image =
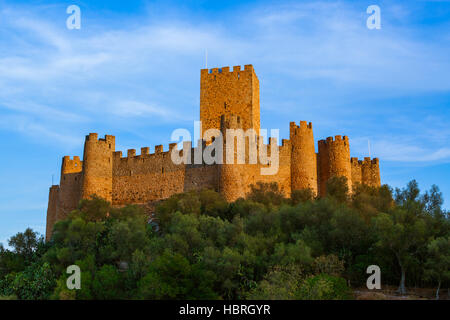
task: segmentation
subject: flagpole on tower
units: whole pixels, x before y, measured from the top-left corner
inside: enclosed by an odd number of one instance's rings
[[[209,68],[208,67],[208,52],[206,48],[205,53],[205,69]]]
[[[370,144],[370,140],[368,140],[368,145],[369,157],[371,157],[371,151]]]

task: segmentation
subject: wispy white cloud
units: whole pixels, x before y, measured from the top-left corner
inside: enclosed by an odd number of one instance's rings
[[[274,82],[270,75],[287,78],[278,86],[285,87],[269,100],[284,100],[271,108],[285,114],[299,111],[281,95],[303,86],[302,97],[305,103],[324,96],[323,90],[331,101],[343,92],[359,91],[378,96],[450,90],[450,82],[446,81],[450,72],[450,44],[443,41],[449,34],[442,30],[441,41],[431,42],[417,36],[414,27],[393,24],[392,20],[407,21],[410,11],[400,4],[383,11],[383,28],[379,31],[370,31],[365,26],[366,14],[364,8],[343,2],[308,1],[294,4],[276,4],[245,11],[245,20],[240,14],[217,20],[201,17],[195,21],[186,17],[142,19],[142,23],[124,23],[118,28],[105,28],[100,20],[93,28],[83,27],[81,32],[70,32],[49,18],[34,15],[22,7],[10,6],[0,12],[0,19],[5,22],[4,29],[19,33],[20,37],[8,36],[0,40],[4,49],[0,52],[0,100],[8,110],[19,114],[13,125],[4,123],[6,127],[21,133],[39,132],[59,143],[75,142],[58,123],[63,120],[71,128],[86,127],[89,122],[95,127],[111,127],[123,121],[149,117],[168,123],[178,123],[185,118],[192,118],[192,113],[186,111],[186,105],[198,107],[198,86],[192,84],[192,73],[202,67],[204,51],[208,48],[210,64],[229,65],[253,62],[268,78],[262,81]],[[442,145],[433,145],[434,158],[446,155]],[[324,124],[336,119],[323,119]],[[37,117],[46,119],[35,123]],[[293,93],[291,99],[299,97]]]
[[[81,145],[83,141],[83,137],[75,137],[69,133],[64,133],[63,129],[57,130],[51,125],[47,125],[35,121],[31,118],[25,116],[9,115],[3,115],[0,119],[0,127],[4,130],[9,130],[12,132],[17,133],[34,138],[37,143],[42,143],[43,140],[45,144],[53,144],[55,143],[63,145],[69,148],[74,148]]]
[[[187,118],[181,114],[172,112],[166,108],[164,108],[155,104],[154,105],[132,100],[125,100],[123,101],[112,101],[111,103],[112,105],[111,112],[116,115],[123,117],[156,117],[160,118],[165,121],[181,120]]]
[[[429,148],[425,148],[414,144],[402,143],[390,140],[381,140],[373,143],[372,147],[377,156],[385,161],[414,162],[450,162],[450,148],[445,147],[437,149]]]

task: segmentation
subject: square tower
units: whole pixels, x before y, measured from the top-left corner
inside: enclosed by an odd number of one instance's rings
[[[220,120],[222,115],[235,115],[239,116],[242,122],[242,126],[244,130],[252,128],[259,134],[260,126],[260,111],[259,82],[252,65],[245,65],[244,70],[239,66],[234,66],[231,72],[229,67],[206,69],[201,69],[200,100],[200,119],[202,123],[202,133],[211,128],[220,129]]]

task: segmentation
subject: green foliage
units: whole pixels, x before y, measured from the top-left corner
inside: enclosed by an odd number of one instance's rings
[[[443,281],[450,280],[450,237],[446,238],[442,237],[434,240],[429,243],[427,247],[428,255],[425,267],[426,268],[425,273],[427,277],[437,282],[438,286],[436,294],[436,298],[439,298],[439,290],[441,285]]]
[[[387,212],[393,207],[394,203],[392,196],[392,190],[386,185],[384,185],[379,188],[366,185],[362,184],[353,185],[352,201],[351,206],[357,210],[362,218],[368,223],[380,212]]]
[[[92,284],[92,291],[96,299],[104,300],[119,299],[122,297],[122,292],[121,277],[118,270],[114,266],[110,265],[103,265],[95,274]]]
[[[334,276],[341,276],[344,271],[345,267],[344,266],[344,262],[341,260],[335,255],[331,254],[331,255],[324,256],[320,256],[316,258],[315,259],[313,265],[314,274],[326,274]]]
[[[96,222],[104,220],[109,214],[111,210],[110,203],[102,198],[94,195],[90,200],[81,200],[77,211],[72,215],[81,217],[84,221],[89,222]]]
[[[421,195],[416,182],[412,181],[405,189],[393,191],[387,186],[376,188],[356,184],[350,197],[345,179],[333,178],[328,182],[329,196],[314,200],[311,190],[294,190],[290,199],[285,199],[276,184],[260,184],[253,186],[246,199],[242,198],[228,204],[219,193],[209,190],[179,194],[159,203],[150,223],[148,215],[141,206],[111,207],[110,203],[99,198],[84,200],[66,219],[56,223],[51,241],[45,244],[40,236],[29,229],[10,239],[11,251],[0,246],[0,297],[15,297],[19,299],[60,299],[64,300],[119,299],[352,299],[347,283],[353,286],[364,286],[367,278],[366,267],[373,264],[379,265],[383,271],[383,284],[390,284],[400,281],[402,285],[448,285],[450,280],[448,275],[450,225],[447,212],[442,209],[442,196],[437,187]],[[66,283],[68,276],[65,268],[74,264],[81,268],[81,290],[68,290]]]
[[[349,191],[347,178],[343,176],[334,176],[336,177],[331,177],[327,182],[326,184],[327,196],[334,199],[339,202],[345,202],[348,200],[349,196]]]
[[[201,264],[190,264],[188,260],[179,254],[166,250],[163,254],[156,259],[151,265],[148,274],[139,282],[139,291],[142,298],[147,299],[211,299],[218,298],[211,288],[211,283],[214,278],[214,274],[203,269]]]
[[[49,298],[51,290],[55,284],[54,275],[48,263],[41,264],[35,263],[16,275],[14,280],[12,283],[12,291],[19,299],[26,300],[43,300]]]
[[[272,183],[263,183],[259,182],[255,185],[251,185],[251,190],[249,194],[245,197],[249,200],[263,204],[268,207],[269,206],[278,206],[282,204],[285,200],[283,193],[279,189],[278,184],[274,182]]]
[[[39,237],[37,233],[33,231],[28,227],[23,233],[19,233],[9,239],[8,245],[13,248],[13,252],[26,261],[32,261],[35,253],[37,252],[38,248],[42,245],[43,241],[43,237]]]
[[[307,202],[308,201],[312,201],[314,198],[314,193],[312,189],[308,188],[309,189],[293,190],[291,193],[291,204],[295,206],[296,205]]]
[[[325,274],[321,274],[315,276],[309,277],[303,281],[297,293],[297,297],[302,300],[345,300],[352,299],[351,292],[346,283],[345,279],[338,277]]]
[[[246,299],[255,300],[294,300],[298,298],[298,292],[300,288],[300,284],[303,278],[304,274],[302,269],[295,265],[283,266],[285,267],[275,266],[265,276],[263,280],[259,282],[257,286],[249,291]]]
[[[303,240],[297,240],[296,244],[290,243],[286,244],[282,243],[278,243],[275,247],[275,251],[273,255],[274,261],[281,265],[290,265],[292,264],[300,266],[310,265],[313,261],[313,258],[311,256],[311,249],[307,246]]]

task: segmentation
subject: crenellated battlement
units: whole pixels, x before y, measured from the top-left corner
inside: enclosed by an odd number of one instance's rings
[[[374,165],[378,165],[379,163],[379,158],[374,158],[372,159],[369,157],[365,158],[364,159],[364,163],[369,163]]]
[[[115,142],[115,136],[111,135],[105,135],[104,138],[98,138],[98,133],[88,133],[90,134],[86,136],[86,141],[93,142],[113,143]]]
[[[297,134],[302,130],[308,129],[311,130],[313,129],[312,122],[302,121],[300,121],[300,125],[297,125],[296,122],[290,122],[290,132]]]
[[[113,158],[116,160],[126,160],[132,158],[152,158],[152,157],[164,154],[169,154],[173,149],[177,149],[178,145],[177,143],[170,143],[169,146],[169,151],[164,151],[164,146],[162,145],[156,145],[153,153],[150,153],[150,147],[143,147],[139,148],[141,149],[139,156],[137,153],[136,149],[128,149],[126,155],[127,156],[123,156],[123,152],[121,151],[117,151],[113,152]]]
[[[221,130],[232,129],[242,129],[243,127],[242,121],[240,116],[234,114],[224,115],[221,115],[220,122],[220,128]]]
[[[320,145],[324,146],[328,146],[336,144],[342,144],[347,145],[349,144],[349,140],[347,136],[336,135],[335,137],[327,137],[324,141],[324,139],[318,141],[319,147]]]
[[[379,163],[379,158],[373,158],[373,159],[369,157],[364,157],[364,160],[358,160],[360,159],[356,157],[352,157],[351,160],[351,164],[357,166],[357,165],[362,166],[363,164],[366,165],[378,165]]]
[[[233,66],[233,68],[231,71],[229,66],[221,67],[222,68],[201,69],[201,75],[208,75],[212,76],[216,75],[233,75],[237,77],[241,73],[245,72],[249,72],[254,73],[254,69],[252,65],[250,64],[244,66],[244,69],[241,68],[241,66]]]

